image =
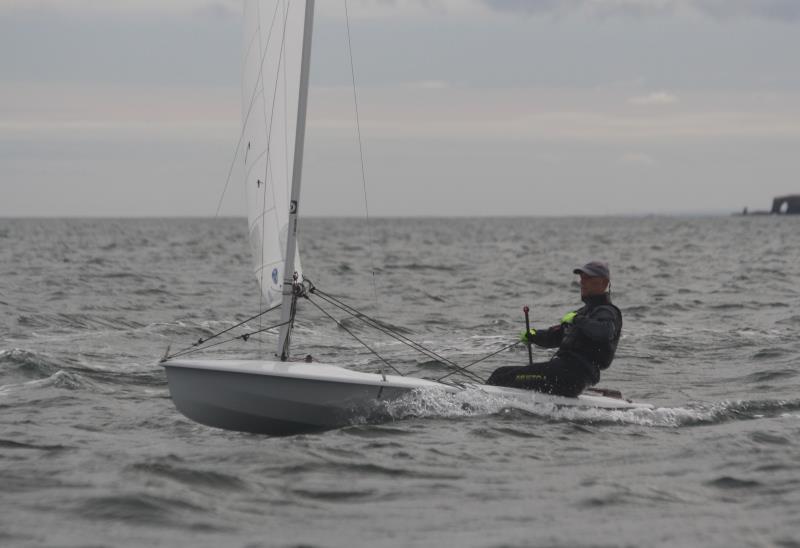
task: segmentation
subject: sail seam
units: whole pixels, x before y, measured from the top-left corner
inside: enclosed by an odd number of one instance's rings
[[[218,216],[233,172],[246,131],[248,121],[257,96],[258,86],[256,85],[251,97],[247,112],[243,121],[242,128],[228,172],[223,190],[221,194],[215,214],[216,219]],[[259,71],[256,81],[257,84],[263,69],[263,60],[267,50],[265,50],[260,60]],[[260,38],[260,10],[258,10],[258,27],[253,39],[251,41],[251,45],[255,40],[256,35]],[[252,44],[248,49],[245,59],[246,60],[252,47]],[[275,16],[277,12],[277,4],[276,10],[273,14],[273,25]],[[271,31],[268,37],[268,45],[271,35]]]
[[[278,209],[274,206],[265,210],[258,215],[249,226],[249,231],[252,231],[256,224],[266,216],[267,214],[277,210]]]
[[[246,180],[250,178],[249,177],[252,172],[255,168],[257,163],[260,159],[266,155],[267,151],[265,148],[251,163],[251,167],[247,170],[246,175]]]

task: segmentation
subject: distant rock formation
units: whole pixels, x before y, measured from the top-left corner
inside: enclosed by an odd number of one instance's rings
[[[776,214],[800,214],[800,194],[796,194],[794,195],[787,195],[774,198],[771,213]]]
[[[744,216],[751,215],[766,215],[775,214],[779,215],[788,214],[800,214],[800,194],[795,194],[776,197],[773,200],[772,209],[769,211],[763,210],[751,211],[745,206],[740,214]]]

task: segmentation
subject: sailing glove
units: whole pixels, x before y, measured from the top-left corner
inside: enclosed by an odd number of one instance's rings
[[[578,313],[573,311],[566,314],[561,318],[561,323],[564,324],[572,324],[577,314]]]
[[[532,342],[533,337],[537,334],[535,329],[531,329],[522,331],[519,338],[520,342],[528,344]]]

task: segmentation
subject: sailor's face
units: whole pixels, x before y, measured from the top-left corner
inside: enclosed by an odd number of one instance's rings
[[[580,278],[581,298],[585,297],[599,295],[603,294],[606,290],[608,286],[609,280],[605,278],[597,277],[590,277],[583,273],[580,273]]]

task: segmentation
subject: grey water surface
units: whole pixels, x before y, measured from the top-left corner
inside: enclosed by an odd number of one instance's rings
[[[30,546],[800,546],[800,217],[650,217],[642,218],[440,219],[302,220],[300,245],[306,274],[318,285],[459,364],[469,363],[512,342],[523,327],[522,305],[531,305],[534,326],[547,326],[580,305],[573,267],[593,257],[611,261],[613,296],[626,317],[617,359],[600,382],[658,409],[630,411],[559,409],[540,404],[521,405],[483,395],[416,394],[340,430],[279,438],[215,430],[189,421],[174,410],[159,360],[169,344],[179,349],[256,314],[259,305],[243,219],[0,220],[0,546]],[[294,343],[297,354],[366,371],[377,370],[376,358],[308,303],[301,303]],[[344,323],[404,373],[434,378],[448,373],[445,367],[348,320]],[[271,356],[274,335],[214,347],[206,356]],[[473,367],[484,379],[496,366],[527,363],[527,351],[517,346]],[[279,321],[271,315],[246,325],[250,330]]]

